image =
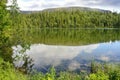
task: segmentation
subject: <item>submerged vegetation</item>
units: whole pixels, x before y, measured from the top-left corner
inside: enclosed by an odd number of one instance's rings
[[[22,72],[14,67],[12,62],[13,60],[11,56],[12,54],[12,48],[13,47],[11,46],[21,44],[24,48],[26,43],[31,43],[29,44],[38,43],[52,44],[73,45],[77,45],[88,44],[92,43],[103,42],[111,40],[113,41],[117,39],[118,40],[120,40],[120,36],[119,38],[120,32],[119,30],[120,26],[120,14],[116,13],[109,12],[91,11],[71,10],[66,11],[66,10],[45,11],[27,14],[16,12],[18,10],[16,2],[16,0],[13,0],[13,5],[11,6],[11,10],[7,10],[6,7],[7,0],[1,0],[0,3],[0,80],[119,80],[120,78],[120,69],[119,65],[114,64],[113,66],[109,65],[93,64],[91,64],[91,71],[90,73],[86,72],[80,72],[79,74],[71,72],[62,72],[58,73],[53,69],[55,68],[51,68],[49,73],[44,74],[42,73],[26,74]],[[111,28],[111,30],[107,30],[107,28]],[[105,29],[100,29],[103,28]]]

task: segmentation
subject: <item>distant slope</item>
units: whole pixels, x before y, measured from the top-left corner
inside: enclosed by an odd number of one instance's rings
[[[112,12],[110,10],[106,10],[94,8],[84,7],[61,7],[57,8],[52,8],[41,10],[44,11],[79,11],[77,10],[82,11],[92,11],[105,12]],[[40,12],[42,11],[20,11],[23,13],[29,13]]]
[[[66,10],[71,11],[75,11],[79,10],[84,11],[94,11],[107,12],[112,12],[108,10],[99,9],[95,8],[83,7],[61,7],[59,8],[53,8],[42,10],[45,11],[60,11],[64,10],[68,11]]]
[[[16,26],[27,26],[32,27],[34,26],[36,28],[120,28],[120,14],[112,12],[108,10],[96,9],[96,8],[80,7],[63,7],[59,8],[55,8],[47,9],[40,11],[22,11],[21,17],[19,16],[20,17],[22,21],[21,21],[17,23],[16,22]],[[25,15],[28,14],[30,15]]]

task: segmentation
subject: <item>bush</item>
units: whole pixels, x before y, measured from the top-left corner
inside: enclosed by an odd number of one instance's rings
[[[102,71],[98,71],[97,73],[93,73],[89,75],[88,80],[109,80],[109,76]]]
[[[0,80],[26,80],[28,78],[26,76],[14,69],[14,67],[12,66],[13,65],[8,62],[4,62],[3,59],[0,58]]]
[[[109,80],[120,80],[120,70],[119,66],[116,66],[110,70],[108,74],[109,74]]]

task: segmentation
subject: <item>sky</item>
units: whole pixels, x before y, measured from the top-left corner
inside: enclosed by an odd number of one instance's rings
[[[108,10],[119,12],[120,12],[119,8],[120,10],[120,0],[17,0],[18,6],[19,6],[21,10],[33,10],[31,11],[37,10],[37,11],[50,8],[64,7],[77,6],[78,8],[78,6],[82,7],[86,7],[97,8]]]

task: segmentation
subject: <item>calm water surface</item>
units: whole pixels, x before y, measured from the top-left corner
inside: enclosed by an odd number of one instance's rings
[[[26,54],[28,54],[34,61],[34,68],[38,70],[39,71],[47,71],[50,66],[54,66],[56,69],[61,70],[69,70],[71,71],[84,69],[88,69],[91,61],[94,59],[95,61],[102,62],[120,62],[120,41],[111,42],[110,40],[110,42],[95,44],[80,46],[64,46],[58,45],[60,46],[52,45],[38,44],[34,44],[30,46],[30,50],[27,50]],[[17,48],[15,47],[13,47],[14,51],[13,57],[17,54],[20,49],[20,46],[17,46]],[[17,65],[15,66],[19,66],[23,64],[22,60],[18,60],[20,61],[15,61],[13,62]]]

